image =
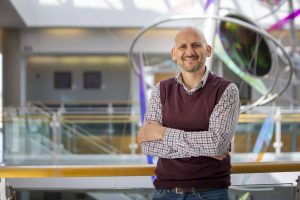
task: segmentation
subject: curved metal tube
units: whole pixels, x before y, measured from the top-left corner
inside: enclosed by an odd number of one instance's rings
[[[145,32],[146,32],[151,29],[156,27],[161,24],[168,22],[180,20],[191,20],[208,19],[220,21],[226,21],[238,24],[251,30],[261,34],[266,38],[272,41],[276,46],[280,48],[283,54],[286,58],[288,62],[289,72],[289,76],[287,82],[285,86],[282,90],[275,94],[271,94],[272,88],[274,88],[273,85],[269,91],[255,102],[249,106],[245,107],[241,109],[241,112],[244,112],[256,106],[266,104],[272,101],[284,93],[288,87],[292,79],[293,70],[293,64],[284,48],[274,37],[269,34],[264,30],[257,27],[253,25],[240,20],[227,17],[214,16],[200,15],[202,16],[196,15],[183,15],[181,16],[176,16],[166,19],[158,21],[149,26],[142,29],[133,40],[130,47],[128,55],[131,62],[134,70],[137,75],[139,74],[139,70],[133,58],[133,52],[135,45]]]

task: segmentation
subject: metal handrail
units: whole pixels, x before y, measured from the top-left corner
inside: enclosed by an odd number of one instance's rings
[[[58,118],[59,122],[66,123],[66,122],[71,123],[126,123],[138,123],[139,121],[139,116],[138,114],[130,115],[111,115],[105,114],[107,115],[93,114],[86,114],[78,115],[74,114],[72,115],[61,115],[59,119]],[[269,114],[267,113],[244,113],[239,115],[239,123],[263,122]],[[281,116],[281,122],[300,122],[300,113],[282,113]],[[21,119],[25,118],[36,119],[41,119],[50,120],[49,117],[41,114],[35,114],[37,115],[27,116],[18,116],[13,118]],[[11,119],[8,117],[4,117],[3,121],[8,123]]]
[[[144,165],[140,164],[138,165],[88,165],[56,166],[4,166],[0,167],[0,178],[44,178],[57,177],[55,178],[64,177],[97,177],[120,176],[151,176],[155,175],[155,169],[156,165]],[[258,173],[285,172],[296,172],[300,171],[300,162],[240,162],[236,163],[232,163],[232,168],[231,170],[233,174]]]

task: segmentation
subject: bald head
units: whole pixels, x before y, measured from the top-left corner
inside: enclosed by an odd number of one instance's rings
[[[203,33],[203,32],[198,29],[194,28],[190,26],[186,27],[185,27],[179,30],[176,34],[174,40],[175,45],[176,43],[181,36],[190,33],[188,34],[193,34],[197,36],[198,38],[199,36],[199,40],[200,40],[205,44],[207,44],[207,42]]]

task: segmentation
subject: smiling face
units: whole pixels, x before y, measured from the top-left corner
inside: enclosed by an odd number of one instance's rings
[[[191,27],[188,27],[183,29],[178,32],[175,38],[175,44],[173,48],[171,53],[172,59],[175,62],[180,66],[183,71],[192,73],[195,72],[199,71],[200,69],[204,69],[207,56],[208,58],[211,54],[211,47],[207,44],[205,39],[202,33]]]

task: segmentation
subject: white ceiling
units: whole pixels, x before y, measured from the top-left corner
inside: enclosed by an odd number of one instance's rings
[[[207,0],[0,0],[0,26],[5,27],[11,26],[44,27],[128,27],[144,27],[152,23],[161,19],[165,19],[171,16],[186,14],[202,15],[205,14],[204,8]],[[246,16],[252,20],[267,28],[289,14],[288,1],[285,1],[281,7],[276,11],[277,7],[266,6],[262,3],[267,1],[253,0],[249,1],[241,0],[220,0],[221,14],[225,12],[240,13]],[[300,8],[300,0],[293,0],[294,11]],[[295,20],[297,28],[300,27],[300,15]],[[260,18],[271,12],[275,12],[268,17]],[[209,8],[214,7],[212,3]]]

